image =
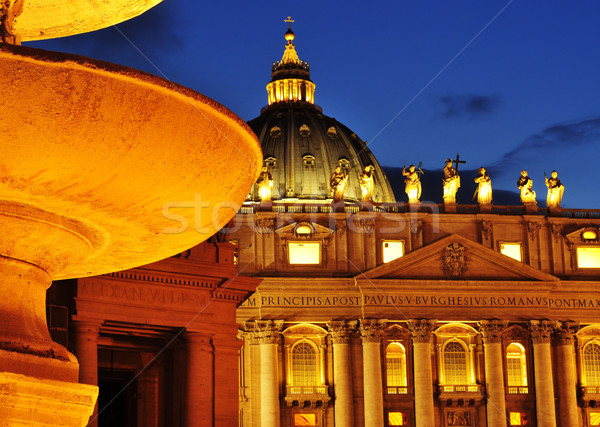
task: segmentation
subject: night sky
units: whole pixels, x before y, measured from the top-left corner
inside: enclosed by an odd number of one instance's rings
[[[366,141],[382,165],[399,167],[422,161],[424,169],[441,169],[445,158],[459,156],[468,163],[460,168],[473,169],[485,165],[492,179],[494,188],[515,191],[521,168],[527,169],[537,191],[539,206],[545,206],[544,172],[555,170],[565,186],[564,207],[600,209],[599,171],[600,154],[600,1],[580,0],[576,2],[519,0],[430,2],[386,1],[258,1],[200,2],[196,0],[167,0],[142,16],[112,28],[80,36],[25,44],[41,48],[80,54],[141,69],[190,87],[218,101],[246,120],[258,116],[267,99],[265,86],[270,79],[271,64],[283,55],[287,25],[282,21],[291,14],[298,56],[311,65],[311,78],[316,84],[316,102],[326,114],[342,122]]]

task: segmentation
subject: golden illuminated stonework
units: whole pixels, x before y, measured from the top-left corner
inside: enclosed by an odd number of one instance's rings
[[[291,28],[292,19],[288,17],[285,21],[289,24],[288,30],[285,34],[286,44],[284,53],[281,61],[273,64],[272,75],[272,81],[267,84],[268,100],[269,105],[278,102],[293,102],[302,101],[314,104],[314,99],[315,85],[310,79],[309,63],[299,59],[293,43],[295,36]]]

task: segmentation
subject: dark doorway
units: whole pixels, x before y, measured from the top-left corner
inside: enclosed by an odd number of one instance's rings
[[[98,409],[99,414],[98,419],[98,427],[129,427],[137,425],[137,382],[132,380],[135,373],[126,371],[125,372],[107,371],[100,370],[98,382],[99,386]]]

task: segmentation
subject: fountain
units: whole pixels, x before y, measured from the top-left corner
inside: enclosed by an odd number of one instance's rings
[[[45,293],[52,280],[96,275],[139,266],[171,256],[205,240],[230,220],[257,178],[263,156],[255,136],[242,120],[219,104],[191,90],[140,71],[79,56],[40,50],[11,44],[0,44],[0,86],[3,96],[0,124],[0,377],[0,425],[85,425],[94,408],[98,387],[78,383],[78,363],[73,355],[50,339],[45,317]],[[4,40],[16,42],[86,32],[138,15],[159,1],[114,0],[101,7],[87,0],[30,0],[22,6],[17,0],[4,7],[3,28]]]

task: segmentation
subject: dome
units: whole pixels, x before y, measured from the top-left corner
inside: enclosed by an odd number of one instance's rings
[[[288,28],[284,53],[282,60],[273,64],[272,79],[267,86],[269,105],[262,110],[260,116],[247,123],[257,135],[264,154],[264,165],[273,177],[272,200],[291,200],[295,199],[332,201],[333,191],[330,187],[330,178],[338,166],[349,176],[343,198],[348,202],[361,201],[360,175],[367,166],[373,166],[374,187],[373,202],[394,203],[395,199],[387,178],[375,157],[365,144],[351,129],[334,119],[323,114],[321,108],[314,104],[315,85],[310,79],[309,64],[299,59]],[[256,184],[249,196],[254,201],[260,200]]]

